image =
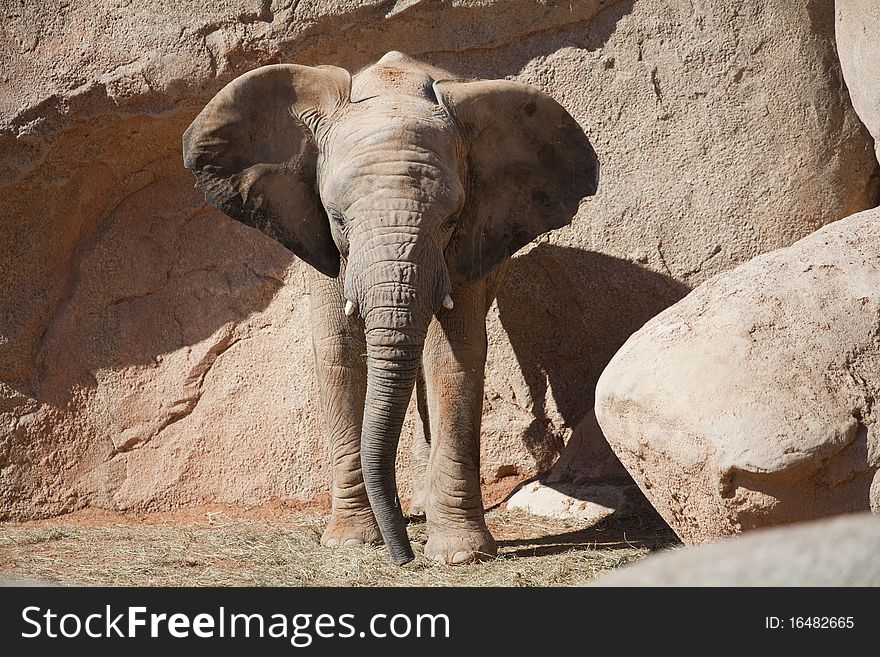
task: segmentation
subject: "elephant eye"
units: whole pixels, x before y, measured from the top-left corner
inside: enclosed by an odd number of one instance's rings
[[[346,227],[346,223],[343,214],[336,210],[332,209],[327,209],[327,214],[332,224],[339,230],[344,233]]]

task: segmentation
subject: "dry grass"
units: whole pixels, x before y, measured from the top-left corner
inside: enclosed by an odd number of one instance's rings
[[[0,575],[34,578],[65,585],[228,586],[551,586],[577,584],[642,557],[652,549],[668,546],[676,540],[669,530],[651,521],[606,521],[595,526],[569,521],[554,521],[510,511],[493,511],[486,516],[499,545],[499,557],[489,562],[451,568],[430,562],[420,551],[425,539],[424,523],[410,523],[409,531],[416,553],[416,560],[402,568],[391,565],[383,548],[358,547],[331,551],[317,544],[327,517],[290,512],[278,517],[250,517],[216,511],[190,522],[81,522],[64,518],[38,523],[0,525]]]

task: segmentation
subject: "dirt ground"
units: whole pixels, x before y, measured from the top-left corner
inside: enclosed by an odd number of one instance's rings
[[[403,568],[391,565],[383,547],[357,547],[333,550],[319,546],[319,538],[327,519],[327,500],[319,499],[306,504],[278,503],[254,508],[218,505],[147,514],[127,514],[89,509],[49,520],[0,524],[0,577],[28,579],[63,585],[132,586],[552,586],[578,584],[658,550],[678,543],[673,533],[654,518],[607,519],[598,524],[542,518],[506,509],[498,503],[487,514],[487,522],[500,547],[498,558],[488,562],[451,568],[430,562],[421,552],[426,538],[424,521],[412,520],[408,528],[417,559]]]

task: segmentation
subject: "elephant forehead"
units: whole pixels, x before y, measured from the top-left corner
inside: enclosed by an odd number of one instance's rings
[[[437,103],[432,86],[435,79],[414,61],[409,59],[395,60],[388,60],[384,59],[359,73],[352,79],[351,100],[356,103],[372,97],[394,95],[407,96]]]
[[[371,161],[415,160],[420,161],[436,158],[447,161],[456,156],[456,132],[450,124],[429,116],[402,116],[397,109],[378,107],[368,112],[361,112],[359,116],[351,116],[346,126],[342,126],[338,136],[328,150],[336,155],[344,154],[344,159],[353,161],[360,159]]]
[[[363,216],[378,212],[387,219],[405,223],[413,214],[447,216],[459,210],[464,201],[464,190],[459,178],[449,167],[433,162],[416,162],[404,160],[388,160],[322,172],[320,185],[322,200],[341,211],[350,211]]]
[[[461,150],[459,133],[448,118],[423,106],[390,100],[375,99],[348,110],[343,118],[338,120],[324,145],[325,163],[336,173],[358,174],[365,171],[372,174],[376,166],[390,173],[423,175],[423,167],[431,167],[451,173],[456,170]]]
[[[405,197],[443,205],[438,211],[453,211],[460,202],[463,192],[461,184],[461,137],[448,118],[426,104],[393,97],[383,97],[348,106],[344,117],[338,117],[324,145],[320,166],[321,189],[323,198],[342,206],[377,190],[382,189]]]

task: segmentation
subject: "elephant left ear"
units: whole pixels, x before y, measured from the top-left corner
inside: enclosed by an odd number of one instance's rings
[[[470,185],[467,202],[459,218],[458,227],[445,255],[453,282],[461,283],[476,280],[488,274],[506,258],[543,233],[570,224],[582,198],[595,194],[598,182],[598,160],[589,140],[573,117],[551,97],[526,84],[503,80],[462,82],[446,80],[433,83],[437,100],[461,127],[470,147],[468,158]]]

